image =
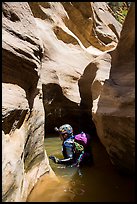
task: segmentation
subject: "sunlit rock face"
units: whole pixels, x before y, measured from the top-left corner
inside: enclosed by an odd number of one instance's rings
[[[98,70],[95,78],[92,84],[93,107],[92,110],[93,114],[93,119],[95,123],[97,130],[98,135],[101,141],[105,146],[107,151],[110,156],[111,160],[118,168],[131,173],[135,171],[134,167],[135,163],[135,8],[133,3],[124,23],[119,42],[115,51],[111,52],[107,54],[111,60],[106,66],[110,68],[110,76],[108,76],[102,85],[99,75],[100,65],[100,60],[96,58],[96,70]],[[108,61],[104,55],[103,60]],[[105,69],[105,66],[102,68]]]
[[[51,25],[57,38],[67,44],[71,44],[76,45],[80,44],[83,49],[86,48],[91,49],[91,52],[95,54],[94,51],[94,47],[99,49],[103,51],[108,50],[116,45],[118,41],[121,29],[121,26],[116,20],[111,13],[111,11],[107,4],[104,2],[55,2],[57,3],[51,2],[30,2],[29,4],[35,17],[42,19],[44,23]]]
[[[12,202],[25,201],[29,193],[40,176],[49,171],[49,166],[43,146],[44,140],[44,110],[38,85],[39,77],[38,70],[40,69],[42,50],[41,43],[37,35],[35,22],[28,3],[10,2],[2,4],[2,71],[2,196],[3,202]]]
[[[92,104],[92,98],[97,97],[100,90],[100,83],[98,83],[92,97],[91,90],[91,85],[97,77],[101,77],[102,82],[109,78],[110,67],[111,63],[111,57],[107,52],[114,49],[118,42],[121,30],[121,26],[111,14],[111,11],[105,2],[44,2],[11,2],[2,4],[2,102],[2,140],[3,144],[2,157],[2,178],[3,202],[11,202],[25,201],[28,195],[39,177],[46,172],[50,172],[47,156],[44,150],[44,140],[45,132],[53,132],[54,125],[58,126],[65,122],[73,125],[74,130],[78,130],[85,121],[85,126],[90,123]],[[100,70],[96,70],[96,65],[100,65]],[[95,123],[99,132],[98,123]],[[83,121],[78,121],[81,116]],[[98,57],[100,61],[98,64]],[[102,76],[102,69],[104,74]]]
[[[86,125],[91,117],[91,106],[92,102],[90,98],[89,89],[88,90],[89,99],[88,104],[83,101],[81,107],[81,98],[83,95],[83,91],[81,95],[82,84],[79,81],[87,65],[98,56],[103,54],[103,51],[114,49],[117,44],[120,34],[121,26],[110,13],[110,10],[106,3],[76,2],[30,2],[29,4],[35,18],[35,20],[39,29],[39,35],[43,43],[44,50],[40,75],[42,84],[44,108],[45,108],[46,128],[46,132],[53,132],[55,126],[59,126],[63,123],[70,123],[76,132],[83,122],[79,121],[79,117],[84,118],[85,124]],[[86,116],[88,111],[88,117]]]

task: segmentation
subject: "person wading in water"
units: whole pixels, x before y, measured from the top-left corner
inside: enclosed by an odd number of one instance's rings
[[[55,127],[55,129],[59,134],[60,138],[62,141],[62,153],[64,157],[64,159],[60,159],[52,155],[48,157],[52,160],[52,161],[58,164],[64,164],[68,166],[70,165],[73,166],[80,167],[84,165],[90,165],[93,163],[93,159],[91,149],[91,144],[90,146],[91,141],[90,136],[87,134],[83,132],[79,133],[81,134],[73,135],[73,130],[72,126],[68,124],[65,124],[59,127],[60,128]]]

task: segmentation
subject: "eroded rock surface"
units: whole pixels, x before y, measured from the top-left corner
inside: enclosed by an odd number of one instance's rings
[[[122,31],[120,39],[116,49],[108,54],[111,59],[107,66],[111,64],[110,75],[104,82],[103,87],[101,84],[100,76],[97,74],[92,85],[93,107],[93,118],[95,122],[99,138],[104,145],[113,163],[119,168],[130,173],[135,171],[135,8],[133,3],[125,20]],[[99,60],[97,58],[95,62],[99,64]],[[96,69],[100,69],[98,65]],[[105,55],[103,59],[105,61]]]
[[[134,153],[134,94],[133,90],[134,86],[134,46],[133,15],[134,11],[132,7],[126,22],[120,38],[121,26],[111,14],[111,11],[105,2],[28,2],[14,2],[6,3],[2,3],[2,61],[2,118],[3,162],[2,167],[3,179],[3,202],[12,202],[25,201],[29,193],[40,176],[46,172],[51,172],[48,159],[44,147],[44,137],[47,132],[53,131],[54,127],[66,123],[71,123],[76,131],[80,127],[90,131],[93,124],[92,119],[92,112],[98,135],[100,139],[106,148],[112,160],[116,165],[131,168],[133,167]],[[116,123],[117,128],[114,133],[113,123]],[[131,26],[127,34],[127,23]],[[113,50],[117,46],[116,52],[108,52]],[[125,43],[126,39],[128,35],[128,44]],[[120,51],[124,49],[124,44],[126,52]],[[119,36],[120,41],[117,47]]]
[[[41,79],[43,86],[43,99],[46,112],[47,130],[49,132],[53,130],[55,126],[58,126],[65,122],[73,125],[75,132],[82,123],[79,119],[80,116],[82,119],[84,114],[87,120],[91,120],[91,105],[88,108],[84,101],[81,108],[81,92],[80,94],[81,85],[79,81],[85,69],[90,62],[105,51],[114,49],[117,44],[120,34],[121,26],[110,13],[110,10],[106,3],[101,3],[81,2],[77,3],[73,2],[46,2],[30,2],[29,4],[35,18],[39,31],[39,35],[43,42],[44,51],[41,70]],[[88,110],[88,118],[86,113]]]
[[[42,50],[41,42],[37,35],[35,22],[29,6],[27,3],[21,3],[17,2],[15,3],[12,2],[8,3],[3,3],[3,14],[2,23],[3,27],[2,32],[2,46],[3,50],[2,57],[2,83],[3,81],[2,88],[2,141],[2,184],[3,202],[10,202],[25,201],[31,189],[32,189],[38,178],[50,169],[43,146],[44,140],[44,110],[39,90],[37,86],[39,78],[38,70],[40,69]]]

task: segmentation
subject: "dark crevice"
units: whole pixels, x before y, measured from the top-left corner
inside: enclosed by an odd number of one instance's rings
[[[45,134],[53,133],[54,131],[54,127],[56,126],[60,126],[65,123],[68,123],[72,125],[74,129],[74,131],[78,131],[79,127],[79,107],[77,103],[71,101],[63,95],[62,89],[58,84],[50,83],[46,85],[43,84],[42,86],[43,96],[43,101],[45,113],[45,129],[46,133]]]
[[[2,121],[2,130],[3,130],[5,134],[9,134],[11,130],[14,131],[15,129],[19,129],[23,123],[28,110],[24,110],[20,109],[22,110],[17,109],[19,110],[15,109],[17,110],[13,110],[8,113],[9,114],[4,116],[3,114]]]
[[[36,66],[34,62],[31,61],[24,58],[20,58],[20,57],[16,55],[16,56],[11,52],[7,50],[3,49],[2,52],[2,64],[3,68],[2,75],[2,81],[3,83],[7,83],[16,84],[22,88],[26,91],[26,97],[28,101],[29,107],[31,109],[32,109],[35,96],[37,95],[38,91],[36,87],[37,87],[37,85],[39,78],[37,71],[35,70]]]
[[[54,131],[54,127],[56,126],[58,127],[66,123],[70,124],[73,127],[75,135],[81,131],[83,131],[95,136],[96,136],[96,128],[93,121],[92,120],[92,112],[91,114],[92,104],[91,86],[91,82],[94,78],[93,74],[94,75],[96,73],[92,73],[92,75],[90,76],[88,70],[91,67],[87,67],[87,70],[86,69],[85,72],[84,76],[78,81],[81,99],[80,107],[77,103],[71,101],[63,95],[62,89],[59,85],[52,83],[47,84],[47,85],[43,84],[42,86],[43,96],[43,102],[45,113],[45,136],[46,138],[46,134],[53,133]],[[90,77],[90,79],[90,80],[85,77],[85,75]],[[92,76],[93,79],[91,81],[91,76]],[[95,71],[96,71],[96,66],[94,71],[93,67],[94,72]],[[86,88],[85,86],[84,84],[86,84]]]
[[[91,63],[85,68],[83,75],[79,80],[78,82],[79,90],[81,98],[80,107],[80,124],[81,130],[82,130],[88,133],[93,136],[97,136],[96,129],[95,125],[92,119],[92,104],[93,102],[91,88],[92,83],[96,75],[97,68],[95,64]]]
[[[3,14],[5,17],[13,22],[20,21],[20,19],[16,13],[12,11],[6,10],[3,9]]]

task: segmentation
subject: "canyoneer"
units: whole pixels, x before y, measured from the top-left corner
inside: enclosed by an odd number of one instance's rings
[[[81,134],[73,135],[73,130],[72,126],[68,124],[65,124],[59,127],[60,128],[55,127],[55,132],[56,130],[59,134],[60,138],[62,141],[62,153],[64,157],[63,159],[60,159],[53,155],[49,156],[49,158],[58,164],[64,164],[68,166],[68,165],[72,167],[73,166],[80,167],[84,165],[90,165],[93,163],[93,159],[91,149],[91,142],[90,135],[83,132],[79,133]]]

